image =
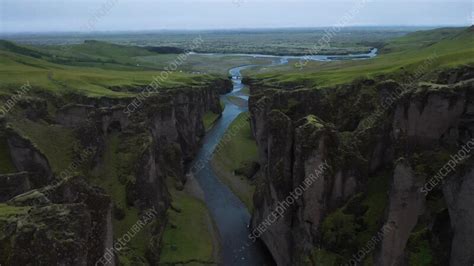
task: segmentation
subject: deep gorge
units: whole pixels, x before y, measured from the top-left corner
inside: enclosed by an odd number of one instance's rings
[[[474,195],[474,162],[471,156],[474,145],[474,70],[473,27],[425,28],[377,27],[339,29],[338,35],[330,29],[294,29],[121,33],[115,32],[76,36],[69,34],[13,34],[0,41],[0,265],[259,265],[297,266],[301,265],[428,266],[471,266],[474,262]],[[190,39],[203,41],[203,47],[186,49]],[[329,38],[332,45],[317,47]],[[206,51],[227,54],[201,54]]]

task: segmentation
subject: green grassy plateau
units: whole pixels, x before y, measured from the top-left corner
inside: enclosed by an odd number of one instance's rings
[[[60,95],[73,93],[93,97],[133,97],[151,83],[154,77],[159,76],[166,72],[166,78],[162,79],[160,89],[199,86],[213,80],[216,74],[227,77],[227,70],[236,64],[267,63],[267,60],[255,60],[249,57],[227,58],[223,60],[215,59],[204,59],[200,56],[189,56],[179,67],[178,71],[167,71],[167,67],[178,58],[179,54],[158,54],[139,47],[130,47],[94,41],[88,41],[83,44],[60,47],[56,46],[38,47],[18,45],[7,41],[0,41],[0,94],[12,94],[24,84],[29,82],[35,91],[44,91],[55,94]]]
[[[290,64],[275,68],[270,68],[252,73],[245,72],[244,76],[250,74],[253,78],[260,80],[265,86],[284,87],[299,87],[314,88],[346,83],[358,78],[373,78],[382,77],[402,80],[418,69],[422,69],[427,73],[437,69],[447,68],[455,66],[474,63],[474,27],[467,28],[439,29],[412,33],[406,36],[391,40],[386,43],[380,55],[370,60],[324,62],[309,61],[303,68],[295,66],[298,60],[291,60]]]

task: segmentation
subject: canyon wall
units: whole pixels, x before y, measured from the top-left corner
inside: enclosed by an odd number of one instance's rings
[[[123,219],[129,209],[136,209],[141,216],[151,209],[156,211],[149,241],[143,244],[146,248],[145,258],[149,264],[157,264],[159,259],[161,236],[166,224],[166,212],[172,200],[168,190],[170,183],[180,187],[186,181],[185,172],[200,146],[200,141],[204,135],[203,116],[206,112],[221,113],[219,94],[231,89],[231,82],[223,79],[202,87],[166,90],[140,99],[140,105],[131,113],[128,105],[135,99],[93,98],[78,96],[72,101],[67,97],[42,95],[33,101],[43,101],[56,107],[53,113],[46,104],[34,105],[23,103],[19,111],[1,119],[1,129],[4,133],[15,172],[0,175],[0,183],[4,184],[0,193],[0,206],[8,215],[0,217],[0,226],[3,232],[0,236],[0,265],[48,264],[55,265],[106,265],[118,264],[118,258],[106,253],[113,248],[113,240],[118,238],[112,220]],[[25,124],[42,125],[42,128],[53,127],[71,133],[76,141],[69,150],[73,160],[69,169],[53,169],[51,162],[61,161],[61,158],[53,158],[51,151],[43,152],[45,145],[36,145],[35,135],[18,129],[14,119],[25,120]],[[127,160],[110,163],[110,153],[116,156]],[[58,145],[54,139],[49,139],[50,145]],[[112,141],[118,137],[118,145]]]
[[[447,265],[473,265],[473,233],[468,223],[473,211],[470,189],[474,162],[468,157],[453,163],[452,157],[469,144],[474,134],[474,79],[458,73],[473,73],[473,68],[461,68],[438,73],[438,79],[431,82],[403,85],[391,80],[357,80],[351,84],[325,89],[306,89],[288,90],[268,87],[257,80],[248,80],[252,94],[249,103],[252,130],[258,145],[262,172],[254,198],[255,209],[252,220],[253,233],[259,230],[262,239],[279,265],[357,265],[371,262],[377,265]],[[261,225],[291,194],[294,201],[276,221],[261,232]],[[319,177],[311,178],[325,162],[329,166]],[[448,174],[435,180],[440,169],[451,169]],[[299,194],[297,189],[302,187],[303,191]]]

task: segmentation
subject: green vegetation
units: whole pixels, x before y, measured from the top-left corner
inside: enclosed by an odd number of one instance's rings
[[[133,97],[151,83],[154,77],[161,76],[163,69],[153,68],[131,67],[124,61],[136,59],[126,57],[139,54],[139,52],[130,52],[139,48],[117,46],[110,50],[106,44],[99,45],[107,47],[94,50],[99,44],[85,44],[81,46],[63,50],[57,46],[56,50],[41,48],[44,53],[48,52],[47,56],[37,57],[32,57],[32,53],[28,53],[23,50],[40,49],[36,48],[26,48],[10,43],[8,44],[9,49],[0,49],[0,91],[5,92],[12,92],[20,87],[28,81],[35,90],[45,90],[51,93],[60,95],[70,93],[85,95],[91,97]],[[215,79],[216,75],[200,74],[194,74],[174,71],[166,74],[160,85],[160,89],[201,86]],[[54,53],[71,53],[76,50],[77,54],[90,56],[96,50],[96,56],[107,56],[115,58],[113,63],[106,62],[98,64],[91,59],[85,60],[79,64],[76,57],[66,57],[58,61]],[[78,49],[83,49],[79,53]],[[10,46],[17,47],[14,49]],[[150,53],[146,51],[142,53]]]
[[[367,231],[365,235],[361,235],[361,240],[366,243],[375,233],[379,228],[380,222],[384,214],[385,208],[388,204],[388,197],[387,192],[389,191],[390,179],[390,173],[383,173],[380,175],[369,178],[367,196],[363,199],[362,206],[366,206],[367,210],[363,216],[364,223],[367,225]]]
[[[351,252],[347,252],[346,249],[339,249],[339,247],[348,246],[357,246],[355,234],[358,228],[355,216],[348,214],[344,213],[344,209],[339,209],[326,217],[322,225],[321,229],[323,233],[323,237],[325,245],[335,252],[338,252],[348,256]],[[346,251],[345,254],[342,251]]]
[[[140,47],[125,46],[90,40],[78,45],[47,46],[30,46],[24,45],[20,46],[7,41],[0,40],[0,49],[11,52],[40,59],[54,63],[61,64],[81,66],[96,66],[122,68],[132,67],[137,70],[137,61],[132,57],[151,55],[156,54]]]
[[[410,76],[418,70],[422,70],[423,74],[438,69],[474,63],[474,27],[461,29],[452,29],[452,33],[446,35],[446,29],[414,33],[409,36],[389,41],[387,45],[389,51],[369,60],[323,62],[311,61],[302,69],[296,66],[297,60],[291,60],[290,64],[274,68],[259,71],[253,74],[253,78],[257,79],[265,85],[271,87],[294,87],[299,84],[311,88],[331,86],[350,82],[358,78],[371,78],[384,77],[402,81]],[[434,45],[432,42],[434,36],[446,36]],[[415,38],[418,47],[406,44]],[[427,37],[431,37],[425,42],[421,42],[420,39]]]
[[[253,64],[258,65],[268,65],[273,61],[268,58],[257,58],[246,56],[232,56],[214,55],[210,56],[208,55],[192,54],[187,57],[186,61],[177,68],[179,71],[203,73],[214,73],[223,75],[227,75],[230,69],[236,67],[236,66]],[[163,55],[141,56],[136,58],[141,65],[152,67],[152,66],[162,68],[167,67],[169,63],[174,61],[177,56],[178,55],[172,54]]]
[[[243,86],[245,87],[240,90],[240,91],[243,95],[250,96],[250,88],[247,86]]]
[[[156,53],[144,47],[119,45],[100,41],[87,41],[80,44],[57,46],[48,45],[44,46],[19,45],[6,41],[0,41],[0,86],[2,93],[16,89],[28,81],[36,89],[41,88],[56,94],[73,92],[93,97],[133,97],[135,93],[139,92],[177,58],[177,54]],[[472,63],[474,54],[472,30],[453,28],[412,33],[406,36],[388,41],[388,39],[405,34],[409,30],[399,30],[389,29],[378,31],[367,29],[355,29],[337,35],[331,45],[331,53],[346,53],[342,49],[349,51],[366,50],[370,47],[385,45],[380,56],[371,60],[328,62],[310,62],[302,69],[295,67],[296,60],[291,60],[288,65],[257,70],[257,77],[270,86],[302,84],[307,87],[326,86],[348,82],[359,77],[375,77],[383,75],[402,77],[422,64],[431,56],[436,55],[434,63],[427,67],[430,69]],[[293,52],[307,54],[307,50],[322,36],[323,31],[313,30],[291,31],[247,32],[237,35],[230,33],[206,33],[206,49],[216,52],[265,52],[289,54]],[[162,84],[162,88],[199,86],[211,80],[215,77],[204,73],[217,73],[225,76],[231,67],[250,64],[265,65],[272,60],[268,58],[256,58],[245,56],[207,56],[206,55],[188,55],[186,59]],[[182,47],[192,36],[178,34],[165,39],[155,39],[141,42],[139,44]],[[122,37],[102,36],[104,40],[127,44],[138,44]],[[263,46],[263,43],[270,43],[276,47]]]
[[[432,265],[433,255],[432,250],[430,246],[429,239],[430,231],[426,228],[412,234],[407,245],[408,249],[410,250],[409,259],[410,265],[418,265],[423,266],[428,265]]]
[[[355,195],[346,205],[330,214],[324,219],[321,227],[323,242],[329,251],[342,256],[347,259],[361,247],[365,246],[373,236],[375,236],[380,228],[380,222],[383,217],[385,206],[387,205],[389,185],[389,173],[383,173],[383,174],[375,176],[369,178],[368,189],[366,193]]]
[[[179,210],[179,212],[170,208],[168,212],[168,223],[165,229],[162,241],[162,248],[160,260],[160,264],[183,264],[192,262],[197,263],[209,263],[214,262],[213,238],[209,230],[213,230],[211,221],[208,215],[208,210],[203,202],[184,192],[173,189],[171,193],[173,200],[173,206]]]
[[[5,224],[13,217],[20,216],[28,213],[28,212],[31,208],[32,207],[28,207],[20,206],[22,207],[15,206],[11,206],[4,203],[0,203],[0,228],[5,228]],[[2,256],[2,254],[0,254],[0,259]],[[0,247],[2,246],[0,243]]]
[[[7,218],[11,216],[18,215],[26,214],[31,207],[27,207],[21,206],[22,207],[15,206],[11,206],[4,203],[0,203],[0,219],[3,218]]]
[[[113,220],[114,236],[120,237],[127,233],[140,218],[138,209],[134,207],[128,206],[126,199],[126,186],[128,182],[134,180],[134,176],[130,175],[131,170],[140,155],[140,150],[132,150],[139,149],[143,146],[143,136],[137,136],[133,138],[124,139],[119,133],[112,133],[106,141],[106,149],[99,168],[93,174],[92,183],[104,188],[111,197],[116,209],[121,209],[124,213],[123,219],[118,219],[115,216]],[[127,245],[127,249],[120,253],[120,261],[128,261],[134,258],[144,258],[147,245],[151,231],[152,225],[148,224],[142,230],[137,233]]]
[[[35,36],[17,37],[17,41],[25,41],[42,45],[49,44],[81,43],[85,39],[92,39],[120,44],[159,47],[175,47],[183,49],[189,48],[194,40],[199,37],[204,40],[203,45],[193,50],[197,52],[218,53],[250,53],[296,55],[306,55],[308,50],[315,46],[323,37],[326,33],[324,28],[298,29],[237,30],[221,30],[193,32],[185,32],[179,31],[148,33],[122,33],[94,34],[82,36],[70,36],[64,35],[60,37],[46,34]],[[320,53],[331,54],[342,54],[366,51],[372,47],[380,46],[387,39],[403,35],[407,33],[422,28],[398,27],[349,27],[343,29],[336,35],[331,38],[330,46],[323,49]]]
[[[435,30],[421,31],[412,33],[408,33],[407,35],[391,40],[388,44],[383,47],[382,52],[385,53],[400,51],[411,49],[418,49],[426,47],[436,43],[444,39],[447,39],[455,37],[458,34],[462,33],[463,28],[441,28]]]
[[[342,265],[344,262],[344,258],[334,253],[326,251],[327,250],[321,249],[317,249],[312,252],[308,258],[305,258],[305,264],[308,265],[316,265],[314,266],[322,265],[326,266],[327,265]]]
[[[245,100],[237,96],[231,95],[227,96],[226,95],[227,100],[233,104],[240,107],[244,107],[247,106],[247,100]]]
[[[232,122],[224,136],[221,140],[211,162],[213,167],[217,174],[231,189],[240,199],[245,204],[249,210],[253,210],[253,206],[252,199],[255,188],[254,186],[248,178],[241,175],[236,175],[235,171],[258,160],[257,147],[250,128],[250,124],[248,120],[249,116],[248,112],[242,113]]]
[[[66,128],[58,125],[50,125],[43,121],[34,122],[30,120],[18,118],[11,122],[13,128],[18,131],[21,135],[26,137],[47,157],[52,169],[57,175],[69,167],[73,160],[73,153],[75,149],[76,142],[71,129]]]
[[[226,134],[219,145],[219,150],[215,157],[225,158],[227,166],[233,169],[239,168],[243,162],[250,161],[257,161],[257,148],[250,127],[248,111],[240,114],[231,124]]]
[[[206,132],[209,131],[216,122],[220,117],[220,114],[217,114],[211,111],[207,112],[206,112],[203,117],[203,121]]]
[[[133,57],[154,55],[155,53],[149,51],[143,48],[134,46],[126,46],[113,44],[111,43],[90,40],[78,45],[61,46],[61,50],[54,46],[50,46],[43,49],[43,50],[53,54],[56,62],[77,64],[75,65],[81,65],[89,63],[110,64],[115,64],[135,67],[139,67],[137,60]],[[61,57],[68,58],[63,62],[59,61]]]

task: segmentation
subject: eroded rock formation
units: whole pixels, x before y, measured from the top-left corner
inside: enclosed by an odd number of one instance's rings
[[[166,223],[166,211],[171,204],[167,186],[175,181],[184,183],[186,169],[198,150],[201,139],[205,133],[202,118],[206,112],[221,113],[219,94],[231,88],[230,80],[219,80],[207,86],[164,91],[143,99],[139,108],[133,112],[124,111],[133,99],[114,99],[77,97],[74,102],[48,96],[44,100],[58,106],[55,113],[47,112],[43,104],[36,115],[28,115],[31,119],[59,127],[72,133],[77,140],[71,152],[80,164],[74,161],[69,169],[52,170],[48,158],[32,141],[9,127],[9,117],[5,118],[4,126],[8,128],[7,139],[11,158],[18,172],[0,176],[2,187],[0,191],[0,201],[5,203],[0,207],[7,211],[5,217],[0,215],[0,251],[0,265],[25,265],[38,263],[44,265],[95,265],[113,245],[113,236],[112,219],[123,219],[123,209],[116,205],[116,200],[125,200],[128,208],[136,208],[139,213],[152,208],[157,211],[150,241],[143,244],[147,249],[145,256],[149,263],[156,264],[159,260],[161,234]],[[126,161],[112,164],[115,172],[109,176],[105,169],[110,171],[110,152],[127,154]],[[117,191],[108,191],[98,187],[102,184],[108,184],[124,190],[117,199]],[[35,114],[31,105],[14,115]],[[116,148],[111,139],[119,137],[119,142]],[[80,150],[88,150],[87,156],[78,155]],[[108,264],[119,263],[117,257]],[[86,177],[77,177],[77,173],[83,173]]]
[[[467,67],[439,73],[436,83],[423,83],[403,86],[394,81],[359,80],[351,84],[328,89],[312,90],[307,89],[285,90],[268,87],[257,80],[249,80],[253,94],[249,101],[252,129],[258,144],[262,176],[258,182],[257,192],[254,198],[255,210],[252,221],[253,228],[257,228],[275,208],[275,204],[284,199],[326,160],[330,166],[323,177],[312,184],[296,201],[277,222],[270,226],[261,237],[279,265],[320,264],[336,265],[354,262],[358,265],[370,260],[377,265],[416,265],[422,261],[442,264],[451,261],[451,265],[473,265],[472,226],[468,225],[474,209],[469,193],[474,165],[470,159],[459,162],[446,178],[444,185],[439,184],[426,194],[421,188],[442,168],[460,148],[474,137],[472,114],[474,109],[474,82],[471,78],[472,68]],[[354,256],[373,238],[375,243],[371,249],[363,252],[365,256]],[[379,234],[380,230],[388,226],[392,229]]]

